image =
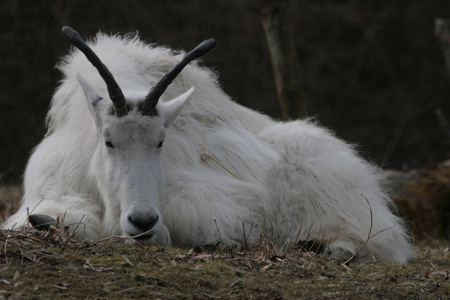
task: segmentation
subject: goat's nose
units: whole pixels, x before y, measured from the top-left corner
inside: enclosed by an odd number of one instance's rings
[[[144,232],[151,230],[157,223],[160,217],[156,214],[152,215],[150,215],[133,214],[133,215],[128,216],[128,221],[135,227],[141,231]]]

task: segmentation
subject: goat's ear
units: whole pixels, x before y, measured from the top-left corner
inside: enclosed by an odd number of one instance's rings
[[[87,102],[89,109],[97,127],[100,128],[102,127],[102,123],[99,112],[100,111],[99,106],[99,102],[103,99],[97,92],[88,82],[82,75],[78,73],[77,76],[78,81],[84,92]]]
[[[156,109],[157,109],[159,115],[163,118],[164,122],[164,126],[167,128],[172,122],[176,117],[183,107],[191,95],[195,90],[193,86],[191,89],[174,99],[168,102],[158,102]]]

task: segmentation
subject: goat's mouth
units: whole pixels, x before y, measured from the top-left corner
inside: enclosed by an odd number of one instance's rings
[[[146,234],[142,235],[132,236],[132,238],[138,241],[142,241],[151,239],[154,235],[155,234]]]
[[[155,233],[153,232],[143,232],[145,233],[135,234],[129,234],[130,237],[135,240],[139,242],[144,242],[148,241],[153,238]]]

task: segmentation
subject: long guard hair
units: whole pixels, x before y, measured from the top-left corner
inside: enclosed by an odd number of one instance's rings
[[[62,30],[76,48],[58,64],[64,78],[53,96],[47,119],[49,132],[34,151],[27,165],[24,182],[25,192],[20,210],[9,218],[2,227],[9,229],[26,226],[28,219],[27,210],[33,212],[29,220],[37,226],[61,216],[72,230],[81,221],[76,238],[92,240],[113,235],[124,235],[147,244],[189,246],[220,242],[233,245],[259,240],[262,234],[280,248],[302,241],[314,240],[323,243],[331,256],[345,258],[355,254],[361,259],[376,259],[406,263],[414,254],[402,221],[392,211],[393,203],[382,187],[382,177],[378,169],[361,158],[350,145],[337,138],[329,131],[308,120],[280,122],[235,103],[220,88],[215,74],[193,61],[213,49],[216,42],[209,40],[188,54],[159,46],[145,44],[137,37],[99,34],[87,45],[75,31],[67,27]],[[243,229],[247,233],[243,241]]]

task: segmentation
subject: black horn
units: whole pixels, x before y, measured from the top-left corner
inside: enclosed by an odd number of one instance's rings
[[[110,71],[106,67],[99,58],[92,50],[84,41],[78,33],[69,26],[65,26],[62,28],[62,32],[71,43],[82,52],[91,63],[98,71],[103,80],[105,81],[109,95],[113,103],[115,112],[118,117],[125,116],[128,112],[128,107],[124,96],[121,90]]]
[[[209,39],[204,41],[186,55],[173,69],[166,73],[150,91],[147,95],[143,104],[141,105],[140,110],[142,114],[149,115],[156,115],[156,111],[155,109],[159,99],[164,92],[167,88],[188,63],[195,59],[205,55],[215,48],[216,44],[215,39]]]

